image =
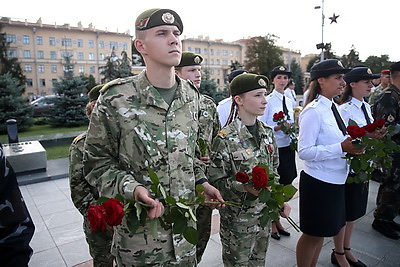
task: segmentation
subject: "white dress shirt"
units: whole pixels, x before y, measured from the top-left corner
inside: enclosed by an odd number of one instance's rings
[[[273,121],[273,115],[278,112],[283,110],[283,97],[284,95],[280,93],[275,90],[273,90],[271,94],[269,94],[266,98],[268,102],[264,115],[258,117],[259,120],[264,122],[273,128],[278,124]],[[274,131],[275,137],[277,142],[278,148],[290,146],[290,137],[282,131],[280,130],[278,131]],[[294,124],[294,104],[291,99],[285,98],[286,105],[290,119],[287,121]]]
[[[370,122],[373,122],[374,120],[371,114],[371,109],[369,104],[364,101],[361,101],[353,97],[349,101],[339,106],[339,111],[344,120],[345,124],[348,125],[350,119],[356,122],[358,126],[362,127],[363,126],[367,125],[367,122],[361,107],[364,102]]]
[[[286,88],[284,92],[284,94],[288,99],[289,97],[296,106],[297,103],[296,98],[296,94],[294,89]]]
[[[228,119],[231,109],[232,101],[232,97],[228,97],[220,101],[217,106],[217,110],[219,117],[221,127],[222,129],[225,125]]]
[[[314,100],[304,108],[300,115],[299,121],[300,127],[298,147],[299,156],[304,162],[304,171],[311,176],[322,181],[333,184],[344,184],[347,178],[349,168],[346,159],[341,158],[346,155],[342,150],[341,143],[346,138],[339,128],[332,111],[331,107],[334,102],[323,96],[319,95],[317,99]]]

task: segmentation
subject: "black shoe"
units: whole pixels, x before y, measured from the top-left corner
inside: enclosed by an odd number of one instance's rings
[[[350,265],[350,266],[359,267],[366,267],[368,266],[359,260],[357,262],[353,261],[350,259],[346,257],[346,259]],[[351,250],[351,248],[346,248],[345,246],[344,250]]]
[[[400,238],[399,234],[390,226],[388,222],[377,220],[375,219],[372,224],[372,228],[379,232],[383,235],[387,237],[392,239],[396,239],[396,240]]]
[[[396,231],[400,231],[400,224],[393,221],[389,222],[390,227],[394,230]],[[279,229],[278,230],[279,232]]]
[[[340,264],[339,264],[335,255],[336,254],[341,255],[345,255],[345,253],[343,252],[341,253],[337,252],[333,249],[332,248],[331,258],[331,262],[333,265],[340,266]]]
[[[271,237],[276,240],[280,240],[280,234],[277,232],[273,233],[271,233]]]
[[[290,233],[288,232],[283,229],[281,229],[277,228],[278,231],[281,236],[290,236]]]

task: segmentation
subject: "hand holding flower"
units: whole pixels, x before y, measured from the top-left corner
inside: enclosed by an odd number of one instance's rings
[[[361,148],[361,150],[354,142],[353,144],[353,139],[350,137],[348,137],[341,143],[342,151],[354,155],[362,155],[365,150],[365,148]]]
[[[142,202],[151,206],[152,207],[148,210],[147,217],[150,219],[154,219],[162,216],[164,212],[164,206],[158,199],[154,199],[150,197],[150,193],[145,187],[141,186],[137,186],[134,191],[134,199],[137,201]]]
[[[279,212],[280,216],[284,218],[288,218],[290,215],[291,210],[291,206],[287,203],[286,202],[283,204],[282,211]]]
[[[211,185],[207,182],[206,182],[201,185],[204,187],[205,198],[206,196],[205,200],[209,202],[215,202],[215,204],[206,204],[209,206],[213,209],[215,208],[218,209],[223,208],[225,207],[224,200],[218,189]]]

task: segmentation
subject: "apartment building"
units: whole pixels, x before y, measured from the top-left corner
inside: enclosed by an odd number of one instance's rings
[[[60,25],[53,25],[43,24],[41,19],[34,23],[23,21],[12,20],[4,16],[0,20],[2,27],[1,31],[6,33],[7,42],[9,43],[8,57],[17,57],[26,77],[26,87],[25,94],[28,96],[53,94],[53,85],[59,78],[64,76],[64,70],[65,58],[69,57],[71,62],[74,66],[74,76],[81,74],[87,76],[92,75],[98,84],[103,76],[99,73],[99,67],[104,66],[106,57],[111,55],[112,51],[119,57],[124,50],[129,56],[132,54],[131,43],[132,37],[128,32],[122,33],[96,29],[92,24],[85,27],[79,22],[76,28],[68,24]]]
[[[242,52],[243,48],[241,44],[225,42],[221,39],[214,40],[210,40],[209,37],[198,36],[198,38],[186,38],[182,39],[183,51],[188,51],[200,54],[203,58],[202,69],[209,71],[211,79],[215,81],[219,90],[223,90],[226,86],[228,76],[231,71],[231,65],[235,62],[243,63],[243,54]]]

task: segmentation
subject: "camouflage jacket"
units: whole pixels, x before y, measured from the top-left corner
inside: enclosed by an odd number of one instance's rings
[[[211,149],[212,141],[219,131],[220,127],[218,114],[216,109],[216,105],[213,99],[207,95],[200,94],[200,102],[199,125],[199,138],[203,139],[206,143],[209,151]]]
[[[87,133],[86,131],[74,139],[69,149],[69,179],[71,194],[71,198],[75,206],[80,212],[82,215],[86,216],[86,212],[88,208],[89,204],[94,204],[94,200],[98,198],[98,193],[97,189],[89,184],[85,178],[83,170],[84,143]]]
[[[104,86],[92,114],[85,146],[84,168],[86,177],[90,184],[98,188],[100,196],[113,197],[119,193],[127,199],[132,199],[134,190],[139,184],[148,187],[151,183],[148,173],[147,167],[151,167],[158,176],[167,194],[176,198],[195,196],[195,181],[205,178],[205,166],[196,156],[197,150],[199,102],[199,93],[194,86],[176,76],[178,84],[174,99],[170,106],[166,103],[158,92],[148,81],[144,70],[140,75],[112,81]],[[146,258],[146,262],[151,263],[156,259],[161,262],[175,258],[179,261],[181,257],[194,254],[195,248],[179,235],[172,235],[172,230],[165,230],[159,227],[158,240],[151,240],[150,229],[147,225],[138,229],[135,236],[130,235],[124,218],[121,225],[116,227],[116,232],[114,236],[114,247],[124,252],[128,251],[137,258]]]
[[[260,139],[260,147],[258,147],[254,138],[238,117],[235,120],[221,130],[213,142],[211,159],[212,163],[209,172],[209,180],[220,191],[225,201],[241,202],[246,191],[245,190],[242,183],[238,182],[235,177],[236,173],[240,171],[242,172],[251,173],[252,168],[259,164],[265,164],[269,166],[269,172],[275,175],[276,182],[280,179],[277,170],[279,163],[278,149],[272,128],[261,121],[257,121]],[[262,210],[256,199],[247,210],[250,214]],[[225,209],[237,213],[237,208],[229,206]]]

